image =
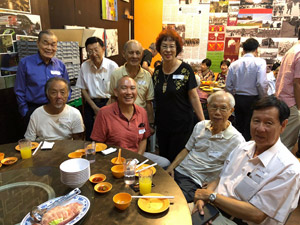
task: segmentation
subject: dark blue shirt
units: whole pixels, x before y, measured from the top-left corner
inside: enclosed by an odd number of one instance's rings
[[[19,62],[16,78],[15,85],[14,89],[19,107],[20,114],[24,117],[28,110],[28,103],[41,104],[46,104],[48,101],[45,94],[44,88],[47,81],[48,80],[53,77],[61,77],[69,81],[69,80],[66,68],[63,62],[56,58],[52,58],[49,63],[50,64],[45,64],[38,53],[24,58]]]

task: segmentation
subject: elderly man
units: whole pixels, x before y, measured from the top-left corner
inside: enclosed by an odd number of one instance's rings
[[[36,140],[52,140],[75,139],[83,139],[84,126],[80,112],[77,109],[66,104],[70,91],[70,87],[68,81],[59,77],[55,77],[48,80],[45,86],[45,93],[49,102],[45,105],[38,108],[34,111],[30,118],[30,121],[25,134],[24,137],[33,141]]]
[[[14,88],[21,116],[24,117],[26,125],[28,124],[31,113],[37,108],[42,105],[46,104],[48,101],[46,96],[44,92],[44,88],[47,81],[48,80],[53,77],[61,77],[67,80],[69,80],[66,68],[63,62],[54,57],[57,49],[57,37],[49,30],[39,32],[37,43],[38,49],[38,53],[24,58],[19,63],[16,77],[15,86]]]
[[[112,98],[112,102],[116,101],[116,97],[114,93],[114,89],[115,89],[117,85],[117,81],[124,76],[128,76],[135,80],[137,87],[137,97],[135,103],[136,104],[146,109],[150,125],[152,128],[154,125],[154,118],[152,102],[154,98],[154,92],[152,80],[150,73],[143,69],[140,65],[141,60],[143,51],[142,45],[138,41],[134,40],[129,40],[124,46],[123,55],[127,62],[122,66],[114,71],[112,74],[110,82],[110,93]]]
[[[111,104],[100,109],[97,115],[91,137],[94,141],[103,142],[112,145],[118,146],[138,153],[158,163],[160,166],[165,167],[169,165],[169,161],[168,160],[150,153],[145,153],[147,139],[150,135],[150,130],[147,115],[145,109],[135,104],[134,103],[137,97],[137,86],[135,82],[132,78],[126,76],[120,78],[114,91],[118,101]]]
[[[177,156],[167,170],[173,177],[182,190],[188,202],[192,202],[194,199],[194,193],[198,188],[202,188],[204,184],[217,178],[222,169],[225,160],[231,151],[241,143],[244,142],[244,138],[231,124],[228,120],[229,117],[234,110],[234,99],[232,95],[223,91],[219,91],[209,96],[208,101],[208,111],[210,119],[197,123],[190,138],[185,147]]]
[[[151,43],[151,44],[147,50],[146,48],[143,52],[143,56],[140,64],[142,68],[146,70],[152,75],[154,71],[154,70],[150,68],[151,63],[152,59],[152,58],[156,56],[157,52],[156,48],[155,43]]]
[[[286,127],[288,117],[290,113],[287,105],[273,96],[269,96],[257,101],[253,108],[254,109],[251,121],[251,133],[253,140],[245,143],[234,149],[226,160],[220,178],[210,183],[207,189],[198,189],[195,194],[195,198],[196,206],[193,211],[199,210],[201,215],[204,213],[202,209],[205,202],[211,202],[220,209],[223,213],[217,217],[212,224],[225,224],[221,221],[227,221],[226,224],[235,224],[234,221],[241,225],[242,219],[245,224],[259,224],[268,225],[284,224],[289,214],[297,207],[300,191],[300,163],[282,143],[280,140],[280,135]],[[233,221],[228,220],[223,216],[232,217],[236,217]]]
[[[86,140],[91,140],[90,137],[93,127],[94,122],[94,118],[97,113],[101,107],[105,106],[109,98],[110,98],[109,89],[110,78],[112,73],[118,66],[115,62],[111,60],[104,57],[105,48],[102,40],[96,37],[91,37],[86,40],[85,45],[87,53],[90,59],[89,59],[82,64],[78,79],[76,85],[77,87],[81,88],[82,94],[86,102],[84,105],[84,121],[86,129]]]
[[[252,112],[251,105],[261,97],[267,96],[268,82],[266,74],[266,63],[264,59],[256,57],[258,53],[259,44],[257,40],[253,38],[248,38],[243,44],[243,57],[237,60],[230,65],[226,81],[226,89],[234,95],[236,103],[235,111],[236,121],[236,127],[239,132],[241,132],[244,137],[247,141],[251,139],[250,132],[250,123]]]

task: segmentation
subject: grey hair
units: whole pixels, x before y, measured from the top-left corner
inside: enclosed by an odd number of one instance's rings
[[[41,31],[38,35],[38,42],[41,40],[43,35],[55,36],[57,38],[56,36],[52,31],[48,30],[45,30]]]
[[[142,51],[143,49],[141,43],[136,40],[132,40],[134,39],[127,41],[124,45],[123,50],[125,53],[127,49],[129,45],[129,44],[134,43],[138,44],[140,47]]]
[[[207,102],[209,104],[211,103],[213,98],[216,97],[221,96],[223,97],[224,95],[227,96],[228,100],[229,100],[229,104],[231,108],[234,108],[235,104],[235,100],[232,94],[228,92],[226,92],[222,90],[223,91],[218,91],[212,94],[208,97]]]
[[[45,88],[45,94],[48,99],[48,92],[50,87],[53,82],[57,81],[61,81],[65,83],[67,87],[68,91],[69,94],[71,87],[70,88],[70,83],[65,79],[61,77],[52,77],[54,78],[50,78],[46,83]]]

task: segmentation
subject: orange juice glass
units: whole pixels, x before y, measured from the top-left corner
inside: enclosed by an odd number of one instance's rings
[[[151,193],[152,182],[152,178],[153,172],[150,168],[139,173],[139,184],[140,194],[144,195],[150,193]]]
[[[20,141],[19,139],[19,143],[20,151],[22,159],[26,159],[31,158],[32,154],[31,149],[31,141],[26,139],[21,139]]]

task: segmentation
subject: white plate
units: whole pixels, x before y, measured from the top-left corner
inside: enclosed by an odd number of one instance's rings
[[[66,224],[67,225],[72,225],[79,221],[88,211],[90,207],[90,203],[89,199],[84,196],[80,195],[78,195],[74,197],[74,198],[63,204],[61,205],[66,205],[68,204],[77,202],[83,205],[83,207],[80,213],[71,221]],[[30,225],[34,224],[30,216],[30,213],[28,213],[24,218],[21,223],[21,225]],[[58,198],[56,198],[48,201],[38,206],[41,208],[45,208]]]

